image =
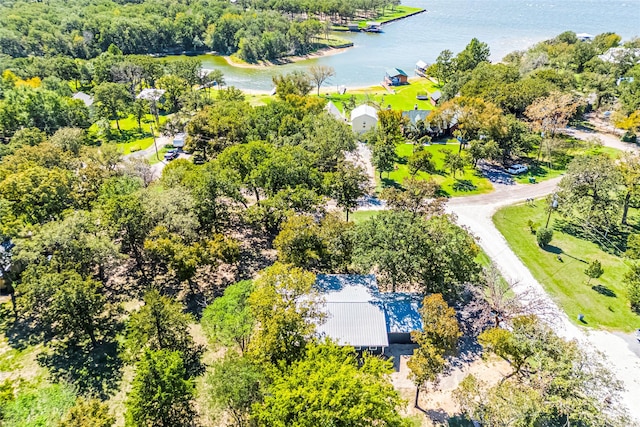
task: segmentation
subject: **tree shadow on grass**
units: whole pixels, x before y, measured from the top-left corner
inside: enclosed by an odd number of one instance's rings
[[[472,191],[477,189],[477,187],[471,180],[465,179],[456,179],[452,187],[455,191]]]
[[[565,252],[560,248],[556,246],[552,245],[547,245],[541,249],[545,251],[550,253],[555,254],[558,256],[558,260],[562,262],[562,256],[566,256],[567,257],[578,261],[586,264],[588,262],[580,258],[578,258]]]
[[[603,285],[600,284],[592,286],[592,289],[600,294],[605,296],[614,298],[618,296],[617,295],[613,290]]]
[[[383,177],[381,180],[383,188],[393,187],[397,189],[402,189],[402,188],[401,184],[396,181],[392,179],[387,177],[388,178]]]
[[[52,345],[48,353],[44,353],[38,356],[38,363],[50,370],[51,374],[56,381],[64,380],[76,386],[79,391],[105,399],[117,390],[122,374],[122,361],[118,355],[118,344],[114,341],[108,341],[95,348],[90,348],[86,346],[61,342]]]

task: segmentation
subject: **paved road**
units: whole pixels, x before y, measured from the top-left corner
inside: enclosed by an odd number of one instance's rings
[[[482,248],[498,267],[506,279],[517,284],[514,291],[520,293],[533,291],[540,297],[546,299],[549,306],[553,308],[557,320],[553,326],[557,334],[568,339],[576,339],[584,345],[603,353],[609,367],[623,384],[626,389],[622,396],[623,403],[635,419],[640,420],[640,345],[633,336],[596,330],[588,330],[574,325],[545,292],[540,284],[510,248],[504,238],[493,223],[492,217],[499,208],[533,198],[540,198],[553,193],[562,176],[535,184],[494,184],[495,191],[488,194],[451,199],[447,204],[447,210],[457,216],[460,224],[466,226],[477,238]],[[566,129],[568,133],[585,140],[597,137],[607,146],[626,151],[640,151],[638,145],[623,143],[616,137],[609,134],[572,129]],[[370,154],[366,146],[358,146],[357,161],[364,164],[373,180],[373,168],[370,162]],[[359,210],[374,209],[384,209],[384,206],[367,203]]]
[[[550,306],[555,308],[557,321],[553,326],[558,334],[568,339],[576,339],[584,345],[594,348],[603,353],[609,366],[626,389],[623,395],[623,402],[629,409],[633,417],[640,421],[640,345],[633,336],[597,330],[588,330],[577,326],[570,321],[564,313],[559,309],[526,267],[509,247],[505,239],[493,224],[492,217],[499,208],[532,198],[540,198],[553,192],[561,177],[535,184],[496,185],[496,190],[489,194],[451,199],[447,205],[447,210],[457,215],[459,223],[467,227],[477,237],[482,248],[498,267],[507,280],[518,282],[514,290],[517,294],[532,289],[540,296],[546,298]],[[588,139],[596,136],[606,145],[617,149],[638,151],[638,146],[621,142],[617,137],[601,133],[572,130],[569,132],[580,139]]]

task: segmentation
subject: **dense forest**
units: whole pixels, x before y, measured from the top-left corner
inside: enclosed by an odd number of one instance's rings
[[[357,16],[367,16],[377,11],[400,3],[392,0],[314,1],[242,1],[236,2],[206,0],[188,1],[122,1],[50,0],[43,2],[21,2],[5,1],[0,4],[0,54],[16,57],[61,55],[76,58],[94,58],[114,44],[125,54],[139,54],[213,50],[223,54],[238,53],[239,57],[250,62],[260,59],[273,59],[292,54],[307,53],[314,45],[314,39],[326,32],[333,22],[342,23]]]
[[[424,331],[415,331],[409,379],[423,395],[433,391],[466,343],[501,360],[503,369],[493,382],[469,374],[453,394],[460,426],[475,420],[491,426],[573,425],[598,426],[631,425],[619,400],[621,387],[599,356],[555,335],[536,296],[520,297],[484,257],[476,239],[446,211],[447,195],[433,177],[450,176],[463,189],[469,183],[455,175],[489,164],[501,169],[516,162],[566,174],[558,188],[560,224],[555,231],[579,229],[581,238],[606,235],[605,249],[629,260],[624,310],[640,312],[640,238],[637,209],[640,205],[640,162],[637,154],[614,158],[598,150],[599,144],[567,138],[562,132],[591,110],[612,111],[612,120],[627,131],[625,139],[633,142],[640,127],[640,58],[634,52],[640,45],[609,32],[583,42],[569,31],[491,65],[488,46],[475,38],[458,54],[444,50],[428,71],[438,82],[444,98],[428,117],[412,124],[398,111],[378,105],[378,128],[357,136],[346,122],[326,113],[326,97],[312,95],[314,70],[275,77],[276,95],[261,103],[250,102],[241,90],[226,86],[220,71],[203,72],[197,59],[155,58],[145,53],[208,49],[253,60],[304,52],[329,26],[397,4],[383,1],[121,1],[52,0],[41,2],[2,2],[0,8],[0,269],[7,302],[0,306],[0,424],[8,426],[218,426],[419,425],[423,415],[408,417],[407,401],[389,381],[394,369],[392,361],[319,338],[315,329],[324,319],[314,285],[317,273],[375,274],[383,291],[419,293]],[[167,138],[186,131],[186,150],[195,156],[151,165],[152,158],[122,152],[130,142],[157,137],[145,128],[160,129]],[[369,151],[381,188],[372,188],[372,175],[351,160],[360,143]],[[388,207],[370,216],[352,217],[363,198],[375,194]],[[531,223],[532,236],[543,249],[552,241],[554,230]],[[385,185],[401,163],[411,176],[396,185]],[[142,89],[164,89],[162,100],[136,99]],[[599,57],[613,47],[625,48],[613,62]],[[80,90],[92,97],[92,104],[71,96]],[[411,154],[403,159],[396,149],[410,143]],[[431,151],[434,140],[454,150]],[[594,262],[588,277],[602,275]],[[434,153],[444,156],[438,165]]]

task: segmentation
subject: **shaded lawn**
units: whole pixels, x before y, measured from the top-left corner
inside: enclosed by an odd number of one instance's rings
[[[569,162],[565,165],[554,165],[550,168],[548,163],[544,163],[544,158],[542,162],[535,166],[530,168],[528,172],[514,177],[515,181],[520,183],[527,184],[529,183],[529,177],[535,177],[537,182],[539,182],[557,177],[565,173]],[[601,146],[588,149],[577,149],[569,150],[567,153],[569,160],[576,156],[585,154],[587,155],[606,154],[615,159],[619,157],[622,153],[622,151],[610,147]]]
[[[547,216],[545,202],[539,199],[534,205],[520,204],[501,209],[493,216],[493,221],[513,250],[556,302],[574,323],[591,327],[629,332],[640,326],[640,316],[634,314],[629,307],[624,285],[622,281],[624,275],[628,270],[628,262],[617,256],[604,252],[594,243],[554,230],[553,240],[548,248],[542,249],[538,247],[535,236],[529,230],[528,221],[532,220],[537,227],[544,226]],[[583,273],[589,263],[597,259],[602,263],[604,274],[587,285],[588,277]],[[577,318],[578,314],[584,314],[586,323],[579,322]],[[553,212],[551,226],[557,214]],[[562,261],[556,259],[559,254]]]
[[[149,128],[153,126],[156,137],[160,135],[152,115],[148,114],[141,120],[142,130],[139,129],[137,121],[133,115],[130,115],[126,118],[119,120],[121,130],[119,134],[117,128],[115,120],[111,120],[111,127],[113,130],[113,134],[111,142],[115,142],[119,150],[125,155],[149,148],[153,143],[153,137]],[[98,135],[98,126],[94,123],[88,130],[89,134],[96,136]],[[168,116],[160,115],[159,117],[160,125],[167,121]]]
[[[340,95],[334,92],[328,93],[334,89],[327,86],[323,88],[325,95],[321,95],[326,99],[333,102],[337,108],[344,112],[344,103],[348,102],[353,95],[357,106],[366,102],[372,102],[377,103],[383,108],[391,107],[396,110],[412,110],[417,103],[418,109],[425,110],[433,110],[434,107],[429,100],[418,100],[416,97],[418,93],[432,93],[440,89],[435,83],[425,78],[413,77],[409,79],[410,84],[401,86],[394,87],[395,93],[392,94],[386,91],[382,86],[378,85],[365,88],[353,89],[349,89],[344,95]],[[384,75],[381,74],[380,78],[382,82]],[[406,73],[412,70],[405,70]]]
[[[352,212],[349,215],[349,221],[357,224],[366,221],[383,211],[381,210],[362,210],[358,211]]]
[[[481,175],[477,170],[470,166],[465,167],[464,175],[458,172],[455,179],[445,168],[444,163],[444,154],[441,150],[447,150],[455,152],[459,149],[459,143],[449,143],[445,144],[433,144],[425,147],[426,150],[432,153],[437,173],[431,174],[420,172],[415,175],[415,179],[427,179],[431,178],[441,185],[442,191],[444,195],[453,196],[457,196],[481,194],[491,192],[493,188],[489,180]],[[413,151],[414,145],[406,143],[398,146],[396,152],[400,158],[400,162],[396,164],[396,169],[388,174],[384,173],[381,182],[377,173],[375,178],[379,184],[378,189],[388,186],[401,186],[405,179],[411,177],[406,161]]]

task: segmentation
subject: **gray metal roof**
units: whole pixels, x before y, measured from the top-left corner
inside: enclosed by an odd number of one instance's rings
[[[323,323],[316,328],[319,335],[328,337],[342,345],[351,345],[355,347],[373,347],[388,346],[388,333],[408,333],[414,330],[422,330],[423,324],[418,310],[421,303],[421,295],[412,293],[389,293],[379,292],[375,275],[317,275],[315,287],[322,295],[324,300],[323,311],[326,316]]]
[[[88,107],[90,107],[93,103],[93,97],[83,92],[77,92],[71,97],[74,99],[80,100]]]
[[[152,88],[153,89],[146,88],[148,89],[144,89],[135,97],[138,99],[143,99],[149,101],[159,101],[163,95],[164,95],[165,91],[164,89],[160,89]]]
[[[350,345],[356,347],[389,347],[385,313],[383,309],[378,305],[367,302],[325,302],[325,309],[326,317],[324,323],[317,326],[317,333],[322,337],[328,337],[340,345]]]

